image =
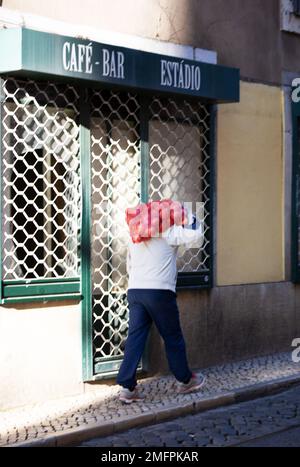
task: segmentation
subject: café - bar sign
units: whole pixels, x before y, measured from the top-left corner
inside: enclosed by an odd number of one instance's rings
[[[57,77],[77,80],[123,88],[133,88],[137,90],[188,95],[219,102],[239,102],[239,69],[152,53],[75,38],[36,31],[24,28],[13,28],[0,31],[0,73],[19,75],[31,77]]]

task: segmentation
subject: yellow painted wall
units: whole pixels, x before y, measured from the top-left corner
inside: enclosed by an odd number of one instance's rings
[[[217,285],[240,284],[279,281],[284,280],[283,235],[283,196],[282,123],[282,94],[280,88],[259,84],[241,82],[241,100],[239,104],[220,105],[218,112],[217,152]]]

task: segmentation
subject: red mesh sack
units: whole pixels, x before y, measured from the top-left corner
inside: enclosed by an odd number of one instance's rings
[[[185,225],[187,222],[187,213],[184,207],[179,202],[169,199],[165,199],[160,201],[154,201],[140,204],[135,207],[126,209],[126,221],[128,225],[131,237],[134,243],[138,243],[149,240],[150,238],[157,237],[173,225]]]

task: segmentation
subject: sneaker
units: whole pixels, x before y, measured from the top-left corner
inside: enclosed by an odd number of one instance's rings
[[[202,374],[197,375],[194,373],[192,373],[192,376],[189,382],[185,384],[186,383],[179,383],[178,388],[178,393],[180,394],[184,394],[192,392],[200,389],[203,385],[206,379],[206,377]]]
[[[119,400],[123,402],[123,403],[130,404],[133,402],[143,401],[145,398],[146,397],[140,394],[139,393],[137,388],[136,388],[132,391],[126,388],[122,388],[122,389],[119,396]]]

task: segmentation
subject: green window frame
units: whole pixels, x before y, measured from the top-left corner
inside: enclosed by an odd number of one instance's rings
[[[113,324],[109,332],[113,336],[117,336],[116,348],[109,351],[109,355],[95,358],[99,353],[99,347],[107,338],[105,330],[102,341],[101,332],[95,328],[96,324],[95,319],[102,320],[105,312],[94,306],[94,286],[91,271],[91,265],[93,261],[93,253],[92,248],[93,242],[91,234],[93,227],[91,223],[91,214],[93,210],[92,176],[94,155],[91,148],[92,132],[91,124],[92,116],[91,103],[92,99],[90,93],[94,91],[86,88],[83,97],[81,120],[81,145],[80,149],[82,169],[82,177],[85,181],[82,193],[83,214],[82,219],[82,293],[83,297],[82,304],[82,320],[83,378],[84,382],[111,377],[117,373],[122,357],[119,351],[122,338],[118,331],[122,323],[123,334],[125,322],[120,312],[116,318],[112,310],[112,320],[118,319],[121,324]],[[214,139],[216,107],[212,104],[205,104],[208,113],[207,124],[209,128],[207,132],[207,137],[209,144],[206,149],[206,155],[209,160],[209,169],[205,176],[207,204],[205,209],[210,210],[205,222],[207,227],[206,233],[208,261],[207,262],[209,271],[204,271],[192,273],[179,273],[178,278],[177,289],[195,288],[200,289],[207,289],[213,287],[213,272],[212,268],[213,250],[213,223],[214,161]],[[142,202],[148,202],[151,183],[151,139],[149,135],[149,123],[151,119],[151,96],[139,94],[139,126],[140,148],[139,197]],[[147,345],[138,371],[145,370],[147,366],[149,349]],[[104,96],[100,108],[106,107]],[[103,303],[104,310],[108,307]],[[99,264],[99,258],[94,263]],[[98,298],[98,305],[102,300]],[[208,281],[205,276],[209,277]]]
[[[80,270],[80,222],[78,218],[80,211],[80,175],[79,152],[70,148],[77,141],[80,146],[79,136],[72,136],[71,131],[76,135],[75,115],[81,111],[75,109],[75,94],[71,97],[71,86],[44,81],[20,80],[13,77],[0,78],[0,138],[1,174],[0,178],[1,204],[1,246],[0,250],[1,304],[72,299],[81,299]]]
[[[96,342],[95,337],[96,327],[95,315],[101,323],[102,318],[93,307],[94,294],[92,272],[92,199],[93,195],[92,172],[92,139],[91,124],[92,118],[91,95],[95,95],[97,91],[84,85],[72,84],[77,94],[77,115],[76,119],[78,148],[77,152],[79,176],[80,219],[78,223],[76,233],[78,244],[77,254],[78,266],[77,273],[69,277],[64,277],[58,273],[53,277],[4,277],[5,257],[3,245],[5,240],[4,219],[10,220],[11,212],[18,212],[18,208],[7,206],[7,184],[14,194],[23,183],[22,178],[35,183],[34,175],[21,177],[17,169],[17,176],[7,176],[11,161],[7,154],[7,150],[17,155],[12,160],[22,160],[24,154],[16,152],[7,134],[11,130],[5,119],[8,112],[2,104],[8,100],[3,93],[5,79],[0,79],[0,101],[1,175],[0,180],[2,226],[1,231],[0,265],[1,281],[1,304],[53,301],[71,299],[81,301],[82,321],[82,354],[83,380],[88,381],[107,378],[117,373],[122,357],[122,348],[126,327],[126,302],[122,303],[122,332],[118,330],[119,323],[113,324],[115,317],[113,308],[106,324],[108,331],[115,340],[113,351],[95,359]],[[143,203],[156,196],[170,197],[172,193],[165,191],[168,172],[173,173],[169,164],[168,144],[172,147],[171,154],[175,169],[175,177],[188,168],[181,185],[199,182],[199,176],[194,173],[198,163],[203,166],[201,170],[201,186],[196,191],[205,201],[205,260],[198,271],[178,272],[177,290],[189,288],[206,289],[213,287],[213,221],[214,179],[214,144],[216,105],[196,99],[169,95],[154,95],[139,93],[135,97],[138,101],[137,125],[136,130],[139,137],[140,159],[137,176],[139,181],[138,197]],[[10,77],[5,80],[40,88],[52,86],[60,97],[65,84],[45,81],[20,80]],[[147,344],[138,372],[147,369],[149,348]],[[179,148],[190,153],[183,166],[178,165],[181,153]],[[37,161],[44,156],[39,145],[34,151]],[[32,132],[38,134],[43,144],[45,139],[44,130],[39,129]],[[160,180],[161,186],[157,187],[158,172],[164,174]],[[51,177],[48,176],[49,185],[57,188]],[[160,127],[164,129],[160,136],[155,135],[155,128],[160,133]],[[102,331],[97,330],[97,335],[101,342]],[[27,164],[31,168],[31,157],[30,152]],[[57,177],[64,176],[64,171],[62,175],[56,168]],[[34,119],[34,112],[30,109],[30,118]],[[40,167],[33,158],[33,167]],[[103,330],[103,342],[108,338]],[[67,109],[70,103],[72,113],[72,103],[66,102]],[[23,132],[22,125],[16,132]],[[25,93],[25,105],[29,96]],[[177,195],[184,197],[184,191]],[[43,104],[38,110],[44,111]],[[129,105],[125,101],[124,110]],[[198,161],[195,166],[194,156]],[[37,181],[36,191],[40,186]],[[110,119],[109,114],[103,117]],[[191,201],[185,198],[180,201]],[[116,89],[112,94],[120,92]],[[198,141],[195,146],[193,139]],[[45,257],[41,254],[40,261]],[[159,152],[154,154],[159,146]],[[28,218],[31,211],[27,211]],[[129,116],[131,111],[128,107]],[[6,139],[4,144],[2,138]]]
[[[292,188],[291,192],[292,196],[291,203],[291,273],[292,282],[296,283],[300,283],[300,103],[292,102]]]
[[[214,180],[214,160],[215,106],[199,100],[170,96],[154,96],[147,99],[147,115],[148,141],[146,157],[149,170],[147,181],[151,199],[155,199],[156,193],[161,197],[173,197],[185,202],[192,202],[192,206],[195,211],[195,201],[204,202],[205,232],[205,242],[200,251],[194,251],[195,255],[192,259],[191,250],[181,257],[179,251],[177,289],[196,288],[213,288],[213,224],[212,220],[213,208]],[[156,171],[161,171],[166,168],[166,179],[168,179],[168,172],[179,180],[175,192],[166,185],[163,189],[153,188],[157,181]],[[152,141],[151,130],[151,123],[160,125],[164,130],[158,129],[152,131],[154,141]],[[161,159],[167,159],[168,166],[157,163]],[[185,263],[185,256],[192,262],[189,268]],[[174,180],[170,179],[170,185],[174,184]],[[200,267],[196,264],[201,260]],[[158,153],[156,158],[153,152]],[[202,172],[200,177],[198,171]],[[171,149],[169,152],[168,143]]]

